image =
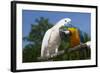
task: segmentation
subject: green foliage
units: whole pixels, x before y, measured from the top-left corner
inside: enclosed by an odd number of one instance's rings
[[[23,37],[24,42],[25,41],[28,41],[30,43],[26,45],[23,50],[23,62],[29,62],[38,61],[37,58],[38,57],[40,56],[41,48],[42,40],[44,35],[47,30],[53,26],[50,22],[49,24],[49,20],[42,17],[39,18],[41,19],[36,19],[35,21],[36,23],[35,24],[31,24],[31,29],[29,35],[27,37]]]
[[[53,26],[53,24],[49,22],[49,20],[43,17],[39,17],[41,18],[35,20],[36,23],[32,24],[31,23],[31,27],[29,35],[25,37],[23,37],[23,41],[25,41],[29,42],[23,49],[23,54],[22,52],[23,56],[23,61],[24,63],[29,62],[37,62],[41,61],[36,58],[40,57],[41,49],[42,40],[44,35],[47,30]],[[82,49],[84,48],[81,49],[83,50],[79,50],[72,52],[68,53],[70,52],[67,52],[68,49],[70,45],[68,37],[70,36],[65,36],[67,37],[62,37],[61,46],[60,44],[59,51],[62,50],[66,50],[66,52],[63,54],[59,56],[52,58],[53,61],[57,61],[68,60],[77,60],[86,59],[90,59],[90,55],[91,53],[89,49],[87,48]],[[87,33],[85,33],[81,31],[80,33],[84,33],[81,35],[82,41],[84,43],[88,41],[90,41],[90,38]],[[63,27],[61,28],[68,29],[64,27]]]

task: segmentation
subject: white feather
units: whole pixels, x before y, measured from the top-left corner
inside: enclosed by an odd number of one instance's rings
[[[47,30],[43,38],[41,51],[41,56],[43,56],[43,51],[48,47],[48,43],[51,31],[51,29],[50,29],[48,30]]]

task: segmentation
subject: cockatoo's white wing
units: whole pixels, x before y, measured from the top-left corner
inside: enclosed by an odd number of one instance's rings
[[[41,56],[43,55],[44,49],[45,51],[48,46],[48,42],[51,34],[51,29],[50,29],[48,30],[47,30],[43,38],[41,51]]]

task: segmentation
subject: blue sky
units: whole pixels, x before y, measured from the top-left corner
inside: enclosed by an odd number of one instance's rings
[[[70,18],[72,20],[71,24],[79,28],[83,31],[89,34],[90,36],[91,32],[90,33],[91,29],[90,26],[91,28],[91,20],[90,22],[91,18],[91,14],[90,13],[86,13],[72,12],[56,12],[52,11],[54,12],[48,11],[41,11],[27,10],[23,10],[22,13],[22,23],[23,27],[22,28],[23,32],[22,30],[23,36],[23,37],[28,35],[30,31],[31,25],[32,24],[36,23],[35,22],[35,19],[38,18],[43,17],[48,18],[50,23],[56,24],[57,22],[63,18]],[[26,43],[27,45],[27,42],[23,42],[23,47]]]

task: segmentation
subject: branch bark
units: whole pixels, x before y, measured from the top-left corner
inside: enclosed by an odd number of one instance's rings
[[[70,48],[69,47],[68,52],[70,52],[83,49],[85,48],[89,48],[90,50],[90,48],[87,44],[83,43],[79,45],[74,47],[75,48]]]
[[[83,43],[79,45],[72,48],[70,48],[66,50],[67,49],[63,50],[62,50],[57,53],[47,57],[38,57],[38,60],[47,60],[51,59],[55,57],[63,54],[66,53],[67,50],[68,53],[79,50],[83,50],[85,48],[90,49],[90,47],[85,43]]]

